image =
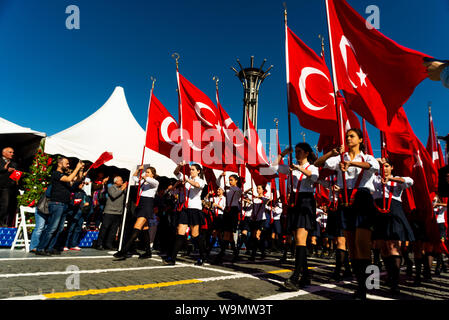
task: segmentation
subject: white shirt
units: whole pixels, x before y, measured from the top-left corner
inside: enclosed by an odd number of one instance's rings
[[[441,223],[445,224],[445,213],[447,209],[447,207],[442,206],[438,206],[434,208],[434,210],[436,217],[436,221],[438,224]]]
[[[266,203],[267,203],[269,199],[264,197],[260,198],[254,198],[253,203],[254,203],[253,210],[253,217],[254,215],[256,221],[266,220],[267,218],[267,211]],[[268,213],[268,217],[270,215],[269,211]]]
[[[270,206],[268,206],[268,210],[272,213],[273,220],[280,220],[282,213],[283,213],[282,204],[281,202],[277,202],[275,206],[274,207]]]
[[[249,203],[245,202],[245,204],[243,208],[244,216],[247,217],[252,217],[253,207],[253,206],[252,202]],[[249,194],[248,195],[249,200],[251,200],[253,195]]]
[[[158,188],[159,183],[156,179],[148,177],[141,179],[141,187],[140,185],[141,196],[144,197],[154,198],[156,194],[156,192]],[[133,176],[133,179],[135,182],[139,182],[139,178],[137,176]]]
[[[201,193],[206,184],[205,180],[202,179],[198,176],[193,179],[189,178],[195,182],[199,183],[200,187],[198,188],[195,187],[188,182],[186,181],[185,186],[185,190],[187,197],[188,195],[187,204],[187,208],[190,209],[195,209],[202,210],[202,208]],[[178,173],[177,177],[180,181],[184,178],[182,173]]]
[[[319,175],[319,171],[317,167],[306,162],[306,163],[300,167],[312,172],[312,176],[308,177],[298,170],[292,170],[293,188],[293,192],[297,192],[298,181],[301,180],[300,188],[299,192],[314,192],[314,184],[318,179]],[[290,192],[290,170],[288,165],[279,164],[271,167],[279,172],[288,176],[288,192]]]
[[[389,200],[391,190],[393,189],[392,199],[402,202],[401,198],[403,190],[404,190],[412,186],[414,182],[412,178],[408,177],[402,177],[406,181],[403,183],[397,183],[390,180],[385,187],[385,198]],[[373,177],[373,185],[375,189],[373,196],[374,200],[375,199],[383,198],[383,186],[380,175]]]
[[[368,188],[372,192],[374,192],[374,188],[373,184],[374,174],[379,170],[380,166],[378,162],[374,157],[370,155],[366,155],[362,152],[361,152],[351,160],[349,155],[346,151],[343,156],[345,161],[362,162],[366,162],[372,166],[368,169],[364,170],[363,176],[358,187],[361,188]],[[341,188],[343,188],[342,172],[340,169],[339,165],[341,161],[339,154],[326,160],[324,167],[325,168],[337,171],[337,185]],[[362,168],[350,166],[346,172],[346,184],[348,189],[354,189],[358,176],[362,170]]]
[[[218,215],[222,215],[224,211],[225,205],[225,197],[223,196],[219,196],[221,197],[214,197],[213,199],[213,203],[217,204],[219,207],[214,207],[213,209],[215,214],[216,212]],[[223,208],[223,209],[218,208],[220,207]]]

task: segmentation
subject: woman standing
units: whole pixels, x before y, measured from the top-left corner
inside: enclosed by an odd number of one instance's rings
[[[229,186],[225,186],[224,177],[225,179],[225,172],[223,172],[221,176],[218,178],[217,183],[226,193],[226,207],[223,216],[223,240],[221,244],[221,249],[215,260],[217,264],[221,263],[227,247],[230,244],[233,251],[233,258],[232,262],[236,262],[238,260],[239,252],[237,249],[234,239],[234,234],[237,230],[241,208],[240,200],[242,193],[239,175],[234,174],[229,177]]]
[[[190,176],[186,177],[180,170],[185,164],[184,160],[177,167],[174,172],[174,175],[180,180],[184,182],[185,201],[184,206],[179,215],[177,229],[177,233],[171,256],[165,259],[165,263],[169,265],[175,265],[177,254],[182,247],[186,238],[186,233],[187,227],[190,227],[190,231],[192,238],[192,242],[198,240],[200,257],[194,265],[203,265],[206,251],[205,248],[205,243],[199,237],[200,226],[204,223],[202,208],[201,193],[206,184],[206,183],[203,177],[202,167],[198,164],[192,164],[190,167]]]
[[[151,258],[152,254],[149,233],[149,221],[154,218],[154,213],[153,209],[155,196],[160,182],[156,178],[157,176],[155,167],[148,167],[145,171],[145,173],[140,181],[141,185],[139,198],[139,202],[134,213],[137,219],[134,225],[133,231],[125,246],[119,251],[113,255],[117,261],[125,260],[127,258],[127,254],[137,237],[141,237],[141,239],[144,243],[145,247],[145,253],[140,255],[138,259],[144,259]],[[144,166],[140,166],[134,173],[133,178],[134,182],[139,182],[139,173],[144,170]]]
[[[316,202],[314,196],[314,184],[318,179],[319,174],[318,169],[314,164],[316,157],[312,149],[309,144],[305,143],[298,143],[295,147],[295,156],[298,164],[292,164],[291,168],[284,165],[274,165],[280,173],[286,174],[290,176],[290,169],[292,181],[288,183],[290,189],[290,204],[288,214],[288,230],[293,233],[295,242],[295,270],[291,277],[285,281],[284,285],[287,289],[296,291],[305,286],[310,285],[310,277],[308,269],[307,256],[307,238],[309,233],[315,229],[316,225]],[[275,164],[278,164],[281,158],[292,152],[292,148],[288,148],[279,155]]]
[[[380,163],[383,167],[384,177],[376,176],[374,180],[374,186],[375,190],[374,195],[375,203],[378,213],[373,234],[373,238],[378,243],[385,266],[388,274],[389,284],[393,294],[399,293],[399,282],[401,259],[401,254],[400,250],[402,241],[415,241],[412,229],[407,219],[403,210],[401,196],[403,191],[413,185],[413,180],[408,177],[394,177],[392,174],[393,167],[388,159],[380,159]]]
[[[251,233],[252,241],[252,250],[251,257],[248,259],[251,261],[255,261],[256,254],[258,248],[261,252],[261,259],[265,258],[265,241],[264,237],[266,233],[267,227],[267,204],[269,200],[265,195],[265,189],[263,185],[257,185],[257,191],[258,195],[253,197],[253,212]]]
[[[375,173],[379,171],[379,164],[373,156],[364,154],[363,135],[360,129],[353,128],[346,131],[346,143],[349,151],[343,154],[343,146],[338,149],[333,149],[321,157],[316,161],[316,165],[333,170],[338,171],[337,183],[340,189],[340,194],[345,198],[346,190],[348,198],[342,200],[342,205],[340,226],[344,233],[349,251],[352,266],[357,278],[358,288],[355,294],[355,298],[366,299],[366,287],[365,283],[367,276],[365,272],[367,267],[371,264],[371,237],[376,211],[371,193],[374,191],[373,181]],[[346,182],[347,190],[343,188],[343,178]],[[343,161],[341,161],[341,152],[343,155]]]

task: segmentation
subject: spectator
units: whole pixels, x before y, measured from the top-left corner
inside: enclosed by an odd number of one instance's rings
[[[440,81],[441,79],[442,84],[447,88],[449,88],[449,62],[437,61],[428,61],[424,62],[424,66],[426,66],[429,79],[435,81]]]
[[[125,196],[128,183],[123,181],[122,177],[116,176],[113,181],[113,185],[109,186],[107,192],[108,196],[106,202],[103,218],[98,237],[96,249],[101,250],[105,249],[109,250],[113,249],[113,241],[119,227],[124,208]]]
[[[35,253],[38,255],[43,255],[60,254],[60,252],[54,248],[59,235],[63,228],[71,195],[71,183],[75,181],[79,172],[85,165],[80,161],[70,175],[66,174],[70,166],[68,158],[62,157],[57,160],[57,169],[52,173],[50,182],[52,186],[49,204],[49,210],[50,216],[47,224],[43,232]]]
[[[40,240],[40,238],[45,227],[48,221],[49,215],[42,212],[36,208],[35,213],[35,227],[34,227],[30,242],[30,251],[34,253],[35,252]],[[46,197],[49,197],[50,195],[51,188],[49,187],[45,189],[44,188]]]
[[[70,203],[68,212],[67,216],[68,220],[67,231],[67,238],[65,244],[64,251],[80,251],[81,249],[78,245],[80,241],[80,236],[82,229],[84,218],[88,212],[90,204],[88,197],[84,190],[85,185],[84,182],[75,184],[75,192],[72,200]]]
[[[17,164],[11,160],[14,158],[14,149],[10,147],[7,147],[2,150],[2,156],[0,159],[0,227],[7,227],[8,218],[11,207],[11,197],[14,191],[14,181],[11,179],[9,177],[13,171],[17,168]]]

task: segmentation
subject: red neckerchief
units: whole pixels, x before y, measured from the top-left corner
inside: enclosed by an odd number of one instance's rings
[[[374,204],[377,210],[382,213],[389,213],[391,209],[391,204],[393,196],[394,190],[394,188],[396,184],[393,181],[391,185],[390,183],[389,196],[388,203],[386,208],[385,209],[378,207],[376,203],[374,201]]]
[[[300,191],[301,183],[304,177],[304,173],[302,171],[301,174],[298,180],[296,191],[295,200],[294,205],[296,206],[298,200],[298,196]],[[303,170],[306,170],[310,167],[310,163],[309,165]]]
[[[355,195],[357,193],[358,189],[359,186],[364,174],[365,170],[363,167],[362,169],[358,176],[355,184],[351,195],[350,198],[349,204],[352,205],[354,201]],[[362,155],[361,158],[362,158],[362,162],[366,162],[365,161]]]

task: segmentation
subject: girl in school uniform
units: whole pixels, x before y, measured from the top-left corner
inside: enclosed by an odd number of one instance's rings
[[[259,195],[253,197],[252,226],[251,230],[253,244],[252,249],[251,257],[248,259],[251,261],[255,261],[256,253],[258,248],[261,252],[261,259],[265,259],[265,248],[263,235],[267,229],[267,214],[269,223],[269,213],[267,209],[267,204],[269,200],[265,195],[265,189],[263,185],[257,185],[257,194]]]
[[[144,243],[146,252],[138,257],[141,259],[151,258],[152,254],[149,233],[149,221],[153,219],[155,215],[153,209],[155,196],[160,182],[156,178],[157,176],[155,167],[148,167],[145,171],[140,182],[141,184],[139,202],[133,214],[137,217],[132,234],[122,249],[113,255],[118,260],[124,260],[127,258],[127,254],[137,237],[140,237]],[[134,174],[132,178],[135,182],[139,182],[139,174],[144,168],[144,166],[140,166]]]
[[[291,277],[284,282],[284,285],[287,289],[296,291],[305,286],[310,285],[310,277],[308,269],[307,256],[307,240],[308,234],[316,228],[316,202],[314,196],[314,185],[318,178],[319,174],[318,169],[314,164],[316,157],[310,145],[306,143],[298,143],[295,147],[295,156],[298,164],[292,164],[291,168],[285,165],[277,165],[281,158],[292,152],[291,147],[284,150],[278,158],[273,167],[280,173],[289,175],[289,182],[290,204],[288,210],[288,230],[293,233],[295,242],[295,269]],[[290,175],[292,180],[290,181]]]
[[[353,270],[356,275],[358,284],[358,288],[355,293],[355,299],[366,299],[366,286],[365,284],[367,276],[365,272],[366,268],[371,264],[371,235],[376,213],[373,198],[371,194],[374,190],[373,182],[374,176],[379,170],[379,163],[373,156],[364,154],[363,135],[360,129],[356,128],[352,128],[346,132],[346,143],[348,148],[348,152],[343,152],[343,146],[337,149],[333,149],[321,157],[316,162],[316,166],[323,166],[328,169],[338,171],[337,182],[340,192],[343,197],[339,224],[344,233],[351,263]],[[343,179],[345,179],[347,190],[344,190]],[[343,154],[343,161],[341,161],[341,154]],[[344,199],[346,196],[346,191],[348,199]]]
[[[250,255],[250,247],[249,234],[248,234],[251,230],[252,216],[253,206],[252,199],[253,195],[251,190],[246,190],[243,196],[242,209],[242,219],[239,223],[240,236],[238,240],[237,250],[240,251],[243,245],[245,245],[245,254]]]
[[[226,203],[223,215],[223,222],[222,226],[223,234],[223,239],[219,253],[216,257],[215,262],[217,264],[221,263],[226,249],[230,244],[233,251],[233,262],[238,261],[239,252],[237,249],[234,239],[234,234],[237,230],[241,208],[240,200],[242,193],[239,175],[233,174],[229,177],[229,186],[225,185],[225,180],[226,174],[224,171],[221,176],[217,180],[217,184],[225,191]]]
[[[203,265],[206,251],[205,248],[205,242],[199,239],[200,232],[200,227],[204,222],[204,217],[202,211],[202,202],[201,197],[202,189],[207,185],[203,177],[202,167],[198,164],[192,164],[190,167],[190,174],[187,178],[181,171],[181,169],[185,164],[184,160],[177,167],[174,172],[174,175],[180,180],[185,181],[184,185],[185,201],[184,206],[179,215],[178,219],[177,234],[171,256],[165,259],[165,263],[169,265],[175,265],[177,254],[182,247],[186,238],[186,231],[189,226],[192,239],[192,242],[196,241],[199,245],[199,252],[200,256],[195,265]]]
[[[399,281],[401,261],[401,243],[405,241],[415,241],[412,229],[403,211],[401,198],[403,191],[413,185],[413,179],[406,177],[394,177],[392,174],[393,166],[389,160],[383,158],[378,161],[383,166],[384,178],[380,175],[376,176],[373,181],[375,191],[373,195],[377,211],[378,211],[373,233],[373,238],[377,243],[388,274],[390,288],[393,294],[399,293]]]
[[[211,203],[211,209],[213,217],[213,223],[212,230],[213,228],[212,234],[211,241],[207,250],[209,254],[212,247],[216,240],[220,243],[222,242],[223,220],[223,214],[225,209],[226,203],[226,199],[224,195],[224,190],[218,187],[216,195],[211,191],[209,195]]]

